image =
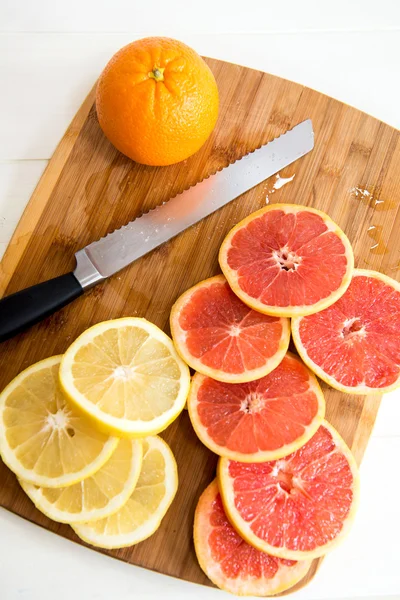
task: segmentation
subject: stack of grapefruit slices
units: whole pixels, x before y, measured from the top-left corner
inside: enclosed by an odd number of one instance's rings
[[[322,556],[339,543],[347,533],[353,520],[358,501],[358,471],[351,452],[336,430],[325,419],[325,402],[316,375],[335,388],[348,393],[366,394],[391,390],[400,382],[400,284],[374,271],[355,270],[352,248],[346,236],[327,215],[317,210],[297,205],[271,205],[251,215],[232,229],[221,246],[219,258],[223,274],[204,281],[187,291],[178,299],[171,312],[171,331],[178,353],[196,372],[192,379],[187,405],[193,427],[200,440],[211,450],[220,456],[216,478],[203,493],[196,509],[194,529],[195,548],[200,565],[208,577],[219,587],[235,594],[261,596],[272,595],[290,588],[303,578],[314,558]],[[300,357],[289,352],[290,328]]]

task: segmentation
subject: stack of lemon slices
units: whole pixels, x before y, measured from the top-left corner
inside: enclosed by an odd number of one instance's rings
[[[190,384],[189,369],[176,352],[171,339],[152,323],[140,318],[124,318],[98,324],[85,331],[68,349],[63,356],[53,356],[31,366],[16,377],[0,394],[0,451],[2,459],[18,477],[22,487],[38,509],[55,521],[69,523],[80,538],[93,545],[104,548],[118,548],[133,545],[149,537],[158,528],[176,493],[178,484],[177,466],[171,449],[157,434],[163,430],[177,417],[184,407]]]

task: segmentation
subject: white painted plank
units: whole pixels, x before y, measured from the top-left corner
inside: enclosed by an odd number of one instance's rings
[[[241,0],[204,0],[198,4],[185,0],[174,0],[170,2],[152,0],[142,3],[126,0],[75,0],[65,2],[50,0],[14,0],[1,3],[0,16],[0,30],[17,32],[44,31],[108,31],[112,32],[131,31],[141,31],[153,34],[176,36],[193,33],[250,32],[256,31],[273,32],[308,30],[372,30],[393,28],[400,25],[399,3],[395,0],[351,0],[339,0],[329,3],[318,0],[287,0],[283,3],[276,0],[251,0],[244,4]]]
[[[67,541],[0,510],[0,529],[3,540],[7,540],[7,551],[2,553],[2,572],[8,575],[2,578],[2,600],[15,600],[25,598],[40,600],[57,597],[57,600],[84,599],[108,600],[114,598],[125,600],[136,598],[143,600],[186,600],[189,594],[193,600],[222,600],[222,595],[216,590],[188,584],[119,562]],[[308,587],[292,596],[294,600],[343,599],[347,598],[374,597],[381,599],[385,596],[400,594],[400,571],[398,567],[398,541],[399,537],[398,500],[400,493],[400,480],[393,473],[393,458],[400,456],[400,438],[393,438],[388,440],[374,439],[368,448],[362,470],[362,495],[358,514],[353,529],[342,545],[328,556],[316,577]],[[21,579],[21,565],[23,565],[23,576]]]
[[[372,435],[375,437],[383,437],[400,436],[400,388],[397,389],[383,396],[375,424]]]
[[[29,34],[25,35],[7,34],[0,35],[0,69],[2,81],[8,81],[0,97],[0,159],[48,159],[87,93],[112,54],[119,48],[140,35],[126,34]],[[182,38],[203,54],[254,67],[303,83],[355,106],[395,126],[400,127],[400,114],[395,100],[400,94],[400,82],[397,76],[400,51],[400,36],[397,32],[375,33],[342,34],[254,35],[235,36],[187,35]]]

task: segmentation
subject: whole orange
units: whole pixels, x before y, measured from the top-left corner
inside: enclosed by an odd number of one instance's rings
[[[96,105],[99,123],[106,136],[117,149],[132,159],[140,163],[157,166],[168,165],[184,160],[199,150],[211,133],[217,120],[219,99],[216,81],[210,69],[202,58],[191,48],[179,41],[162,37],[149,37],[134,42],[124,47],[113,56],[102,73],[97,86]]]

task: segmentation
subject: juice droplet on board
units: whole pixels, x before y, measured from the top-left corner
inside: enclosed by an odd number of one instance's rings
[[[363,258],[363,260],[362,258],[364,264],[370,267],[373,267],[372,263],[368,262],[367,260]]]
[[[269,196],[274,193],[285,185],[286,185],[291,182],[292,182],[295,177],[295,174],[289,177],[284,178],[283,176],[282,178],[278,172],[275,176],[275,181],[271,189],[267,190],[267,193],[265,197],[265,204],[269,205],[270,199],[269,201]],[[267,188],[268,188],[269,184],[268,183],[263,187],[264,193]]]
[[[359,201],[366,206],[372,208],[377,211],[381,212],[391,210],[397,207],[397,203],[393,200],[380,198],[377,191],[374,186],[369,186],[363,187],[353,187],[350,191],[351,196]]]
[[[379,226],[371,225],[367,231],[368,236],[374,241],[373,245],[371,245],[370,250],[371,253],[380,255],[387,254],[389,251],[383,239],[382,233],[383,227]]]

